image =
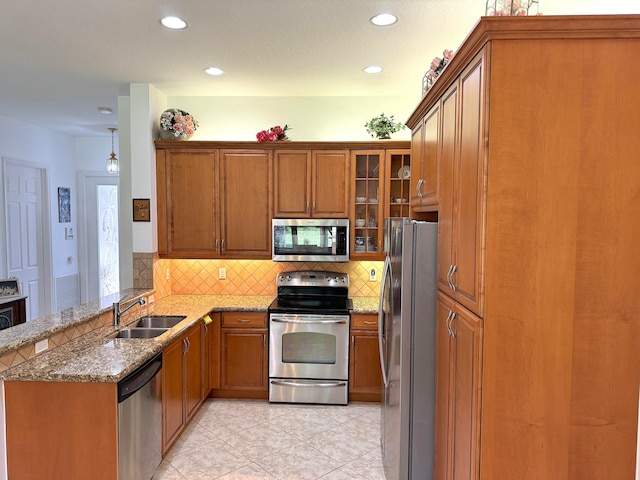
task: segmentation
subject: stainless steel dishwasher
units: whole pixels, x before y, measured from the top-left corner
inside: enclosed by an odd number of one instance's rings
[[[160,353],[130,374],[118,383],[118,460],[119,480],[149,480],[154,474],[162,459],[162,422],[161,379],[160,372],[162,365],[162,354]]]

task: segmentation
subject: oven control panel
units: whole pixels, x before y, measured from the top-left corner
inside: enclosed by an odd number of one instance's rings
[[[349,278],[348,274],[333,272],[311,271],[296,271],[294,272],[283,272],[277,275],[277,286],[311,286],[334,287],[349,287]]]

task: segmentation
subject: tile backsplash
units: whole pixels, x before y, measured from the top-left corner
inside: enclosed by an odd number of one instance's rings
[[[349,274],[350,282],[349,293],[350,297],[369,296],[378,296],[382,274],[383,261],[357,261],[342,263],[274,262],[270,260],[188,260],[160,259],[154,255],[153,272],[153,287],[156,291],[156,299],[173,294],[179,295],[192,294],[227,295],[276,295],[275,276],[281,272],[303,270],[332,271]],[[226,269],[226,279],[218,279],[220,267]],[[369,281],[371,268],[376,270],[376,281]]]

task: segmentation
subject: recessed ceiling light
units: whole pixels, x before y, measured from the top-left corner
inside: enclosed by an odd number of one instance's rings
[[[384,13],[375,16],[370,19],[371,23],[377,26],[387,26],[395,24],[398,20],[396,16],[388,13]]]
[[[364,68],[363,69],[364,72],[370,74],[375,74],[379,73],[383,71],[383,69],[381,66],[373,65],[372,66],[368,66]]]
[[[110,115],[113,113],[111,108],[107,107],[98,107],[97,109],[99,113],[106,115]]]
[[[161,23],[166,27],[172,29],[183,29],[187,27],[187,26],[186,22],[181,19],[177,17],[172,16],[168,16],[161,19]]]
[[[205,74],[206,73],[213,76],[218,76],[223,74],[224,73],[222,69],[215,67],[209,67],[204,70]]]

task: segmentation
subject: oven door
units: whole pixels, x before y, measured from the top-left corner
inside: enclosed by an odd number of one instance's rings
[[[323,379],[348,380],[349,332],[349,315],[304,315],[278,314],[272,313],[270,317],[269,342],[269,377],[304,379]]]

